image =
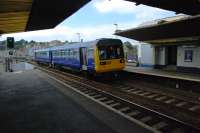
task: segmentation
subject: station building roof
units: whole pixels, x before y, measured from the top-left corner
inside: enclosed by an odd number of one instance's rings
[[[29,31],[45,29],[53,28],[65,19],[71,15],[79,9],[85,4],[91,0],[0,0],[0,34],[10,33],[17,32]]]
[[[182,13],[190,15],[195,15],[200,14],[200,0],[128,0],[126,1],[136,2],[136,4],[142,4],[150,6],[159,8],[168,10],[173,11],[175,11],[177,13]]]
[[[188,41],[199,40],[200,36],[200,31],[198,27],[199,27],[200,23],[200,15],[198,16],[186,17],[186,18],[173,21],[161,21],[155,24],[143,26],[141,26],[134,28],[126,30],[120,30],[116,31],[115,35],[117,35],[132,39],[136,40],[150,43],[154,44],[159,43],[167,43],[183,41]]]

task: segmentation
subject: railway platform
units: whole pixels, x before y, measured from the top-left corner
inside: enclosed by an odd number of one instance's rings
[[[182,90],[190,91],[191,92],[200,93],[200,75],[196,74],[184,73],[179,72],[162,70],[150,68],[141,67],[137,67],[129,65],[126,65],[124,71],[130,75],[132,75],[133,78],[136,78],[147,81],[148,82],[155,83],[164,87],[177,89]]]
[[[128,133],[135,132],[146,133],[151,132],[146,129],[111,111],[99,104],[77,93],[49,77],[47,74],[25,63],[18,63],[13,68],[14,72],[10,73],[0,73],[0,106],[1,104],[0,112],[0,127],[2,132],[6,133],[10,132],[31,133],[99,133]]]
[[[173,71],[168,71],[157,69],[142,67],[137,67],[129,65],[127,65],[124,70],[128,72],[130,72],[140,74],[153,76],[162,77],[174,79],[176,79],[190,81],[199,82],[200,84],[200,75],[196,74],[186,73],[177,72]]]

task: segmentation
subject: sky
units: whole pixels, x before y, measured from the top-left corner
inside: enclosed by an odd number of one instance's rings
[[[174,12],[163,10],[143,5],[136,6],[135,3],[122,0],[93,0],[83,7],[71,16],[66,19],[61,23],[53,29],[44,30],[28,32],[9,34],[1,35],[0,40],[4,40],[7,37],[15,37],[15,40],[26,39],[24,40],[46,41],[57,40],[66,41],[64,40],[73,41],[78,41],[79,38],[77,33],[80,33],[80,37],[85,41],[94,40],[100,38],[118,38],[124,41],[133,41],[128,39],[117,36],[112,35],[116,29],[116,23],[119,31],[121,30],[133,28],[145,22],[172,16],[176,16]]]

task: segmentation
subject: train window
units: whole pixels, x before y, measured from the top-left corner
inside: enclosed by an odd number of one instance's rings
[[[87,48],[87,54],[88,58],[92,58],[94,54],[94,49],[93,48],[89,48],[88,50]]]
[[[123,50],[122,46],[116,45],[112,45],[114,46],[109,46],[99,47],[99,56],[100,60],[116,59],[123,58]]]
[[[100,59],[100,60],[104,60],[107,59],[106,50],[107,49],[99,49]]]
[[[78,52],[75,50],[74,51],[73,55],[74,53],[74,57],[76,57]]]
[[[74,48],[73,51],[73,56],[74,58],[76,54]]]
[[[117,47],[116,52],[117,59],[118,58],[123,58],[123,48],[121,47]]]
[[[109,59],[113,59],[116,58],[116,51],[115,53],[116,49],[112,46],[111,46],[107,48],[107,52],[108,56]]]
[[[57,51],[53,51],[53,56],[55,57],[59,57],[59,52]]]
[[[40,52],[39,51],[38,56],[45,58],[43,57],[48,57],[48,52],[44,51]]]
[[[68,57],[70,57],[70,48],[68,51]]]
[[[68,56],[67,55],[67,50],[64,50],[64,57]]]
[[[79,58],[79,53],[78,49],[75,49],[74,52],[74,58],[78,60]]]
[[[70,55],[70,50],[68,48],[67,53],[68,58]]]
[[[65,56],[65,51],[61,50],[60,52],[60,56],[63,57]]]
[[[71,48],[70,51],[70,57],[73,57],[73,52]]]

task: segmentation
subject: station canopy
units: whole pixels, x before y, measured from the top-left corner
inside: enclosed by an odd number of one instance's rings
[[[17,32],[29,31],[46,29],[53,28],[65,19],[71,15],[79,9],[85,4],[91,0],[0,0],[0,34],[10,33]]]
[[[174,21],[164,22],[166,21],[161,21],[155,24],[148,25],[144,26],[137,27],[132,29],[124,30],[120,30],[116,31],[115,35],[117,35],[128,38],[140,41],[151,43],[162,43],[173,42],[191,40],[199,40],[200,34],[199,26],[200,24],[200,15],[192,17],[186,17],[186,18]]]
[[[200,0],[128,0],[126,1],[136,2],[136,4],[142,4],[150,6],[159,8],[168,10],[173,11],[177,13],[183,13],[189,15],[195,15],[200,14]]]

